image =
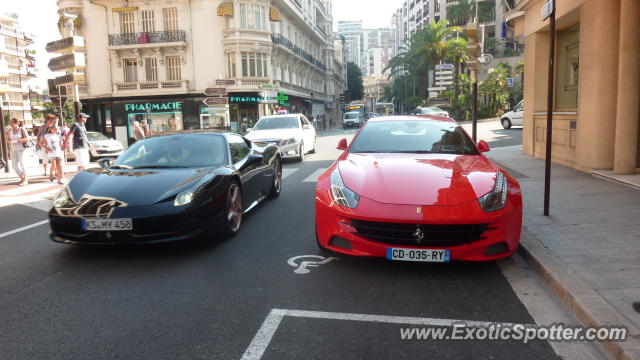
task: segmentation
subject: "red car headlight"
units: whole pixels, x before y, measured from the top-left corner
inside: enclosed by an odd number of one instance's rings
[[[505,175],[498,171],[496,177],[496,181],[492,190],[478,199],[480,205],[482,209],[486,212],[490,212],[499,210],[503,208],[506,204],[508,189],[508,185],[507,180]]]
[[[331,193],[333,201],[339,205],[350,208],[356,208],[358,204],[360,198],[358,194],[354,192],[345,186],[340,175],[339,169],[335,168],[331,174],[330,180],[331,184]]]

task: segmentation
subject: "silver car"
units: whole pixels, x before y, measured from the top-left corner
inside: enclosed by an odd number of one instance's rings
[[[524,100],[520,101],[512,110],[505,113],[501,116],[501,123],[504,129],[509,129],[513,126],[523,126],[523,118]]]
[[[308,153],[315,153],[316,149],[316,132],[314,127],[304,115],[300,114],[288,114],[284,115],[276,115],[266,116],[260,119],[252,130],[245,135],[245,137],[258,145],[269,143],[275,144],[279,146],[282,156],[286,158],[294,158],[300,161],[304,161],[304,155]]]

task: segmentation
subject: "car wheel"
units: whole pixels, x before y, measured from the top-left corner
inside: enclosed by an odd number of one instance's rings
[[[276,158],[274,162],[274,176],[272,182],[272,187],[270,191],[269,197],[273,199],[279,197],[281,192],[282,186],[282,166],[279,158]]]
[[[298,161],[301,162],[304,160],[304,145],[302,141],[299,145],[298,152]]]
[[[504,129],[510,129],[512,125],[510,119],[506,118],[504,118],[500,120]]]
[[[317,139],[318,138],[314,137],[313,147],[309,153],[311,154],[315,154],[316,152],[316,147]]]
[[[230,236],[236,235],[240,229],[243,217],[243,206],[241,189],[236,181],[232,181],[229,187],[226,202],[225,218],[223,222],[223,231],[225,235]]]

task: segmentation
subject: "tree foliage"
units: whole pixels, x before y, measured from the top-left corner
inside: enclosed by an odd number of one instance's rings
[[[363,98],[364,94],[364,87],[363,83],[362,72],[356,64],[352,62],[348,62],[347,67],[347,75],[348,87],[347,91],[350,99],[353,100],[359,100]]]

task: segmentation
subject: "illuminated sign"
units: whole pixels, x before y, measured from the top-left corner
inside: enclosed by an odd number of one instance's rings
[[[285,106],[290,106],[289,102],[288,104],[289,96],[282,92],[279,92],[277,98],[279,104]]]
[[[125,104],[125,112],[135,111],[139,111],[146,112],[147,110],[154,111],[164,111],[171,110],[178,111],[182,110],[182,102],[176,101],[178,102],[153,103],[129,103]]]

